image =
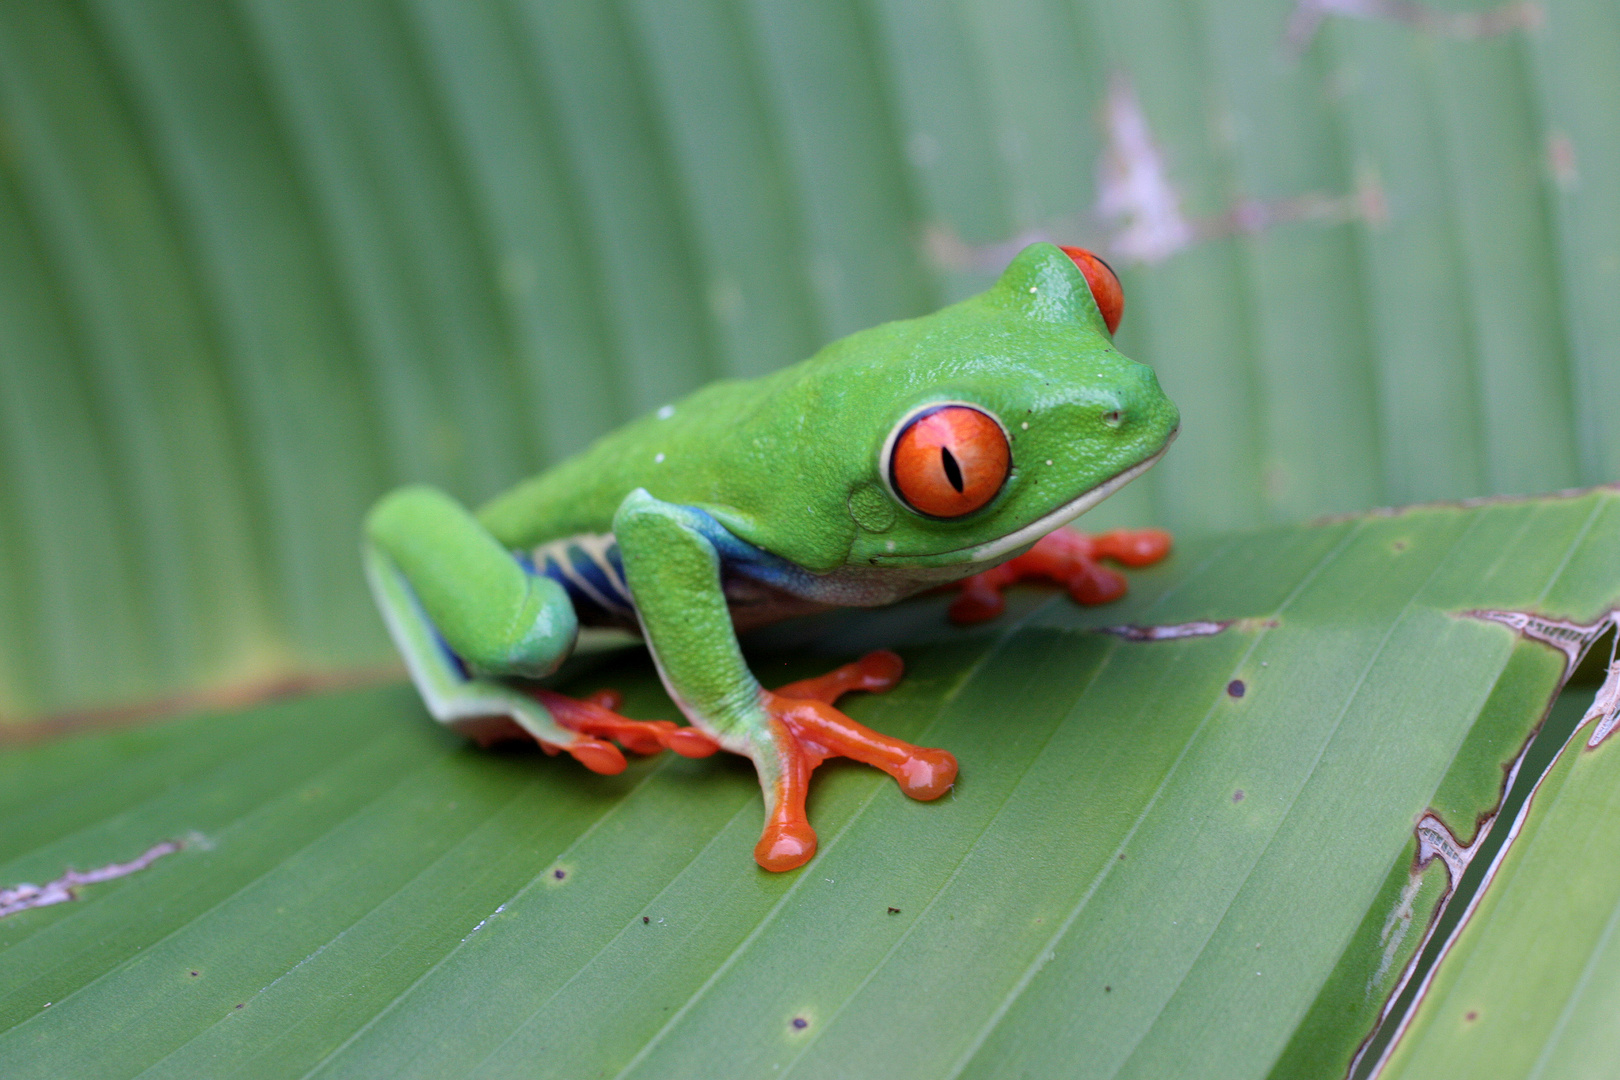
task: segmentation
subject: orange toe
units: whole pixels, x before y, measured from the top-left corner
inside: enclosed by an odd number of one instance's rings
[[[777,689],[774,694],[786,698],[815,700],[831,704],[844,694],[855,691],[884,692],[898,684],[904,674],[904,662],[899,655],[889,650],[874,650],[856,661],[839,667],[821,676],[792,683]]]
[[[916,747],[909,758],[893,773],[903,792],[911,798],[921,801],[930,801],[943,795],[954,785],[958,771],[958,763],[952,754],[944,750]]]
[[[1163,530],[1153,529],[1136,530],[1114,530],[1092,537],[1092,553],[1094,558],[1108,558],[1130,567],[1140,567],[1156,563],[1168,555],[1173,543],[1171,534]]]
[[[794,869],[807,863],[813,856],[817,848],[817,837],[812,827],[805,821],[773,822],[768,823],[754,851],[756,862],[767,871],[780,872]]]
[[[1069,593],[1076,602],[1085,605],[1097,605],[1110,602],[1124,595],[1128,590],[1128,583],[1122,575],[1097,563],[1088,561],[1071,572],[1066,582]]]
[[[1129,567],[1142,567],[1162,560],[1172,547],[1172,535],[1162,530],[1114,530],[1093,536],[1068,528],[1061,528],[1040,539],[1027,553],[960,582],[961,593],[948,612],[955,623],[968,624],[996,617],[1004,607],[1001,589],[1023,580],[1043,580],[1065,585],[1074,601],[1086,605],[1104,604],[1125,595],[1129,585],[1123,576],[1099,564],[1099,559],[1108,559]]]
[[[627,761],[617,747],[609,743],[586,737],[582,737],[565,747],[567,752],[592,772],[604,775],[615,775],[624,771],[627,767]]]
[[[613,690],[601,690],[583,699],[575,699],[545,688],[532,688],[529,693],[543,705],[559,725],[580,735],[583,739],[606,745],[602,740],[612,740],[633,754],[654,755],[667,747],[686,757],[702,757],[715,752],[719,746],[708,735],[689,727],[681,727],[664,720],[643,721],[627,718],[614,711],[622,702],[622,696]],[[605,759],[596,750],[587,749],[585,754],[605,763]],[[603,771],[575,752],[574,756],[596,771]],[[574,745],[563,747],[573,754]],[[624,768],[620,754],[621,763],[614,773]]]
[[[719,743],[709,736],[693,727],[678,727],[664,734],[664,745],[680,756],[691,758],[701,758],[710,756],[720,749]]]

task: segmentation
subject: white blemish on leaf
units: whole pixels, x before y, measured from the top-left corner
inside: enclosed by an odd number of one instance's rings
[[[1145,115],[1129,80],[1119,74],[1112,79],[1104,110],[1107,146],[1101,165],[1096,213],[1103,219],[1121,219],[1125,226],[1110,239],[1110,248],[1125,257],[1151,263],[1160,261],[1193,243],[1197,232],[1180,210],[1180,196],[1170,182],[1163,158],[1155,143]]]
[[[1572,191],[1577,187],[1580,179],[1574,145],[1568,136],[1561,132],[1553,132],[1547,136],[1546,145],[1547,168],[1555,182],[1561,190]]]
[[[660,464],[664,462],[666,455],[662,452],[660,452],[655,455],[654,462]]]
[[[1200,621],[1147,627],[1127,625],[1100,628],[1101,632],[1114,635],[1129,641],[1144,642],[1170,640],[1194,637],[1209,636],[1219,633],[1232,625],[1232,620],[1222,621]]]
[[[133,860],[113,863],[87,871],[68,870],[59,877],[42,885],[24,883],[8,888],[0,888],[0,918],[30,909],[72,901],[78,898],[75,890],[79,887],[121,878],[147,868],[159,859],[179,851],[183,845],[178,841],[170,840],[155,844]]]
[[[656,415],[658,419],[668,419],[674,416],[676,411],[674,405],[666,404],[657,410]]]
[[[1296,55],[1307,47],[1327,17],[1334,16],[1371,21],[1398,22],[1420,32],[1438,36],[1470,40],[1539,27],[1544,20],[1544,12],[1539,4],[1517,0],[1483,11],[1444,11],[1413,0],[1298,0],[1288,22],[1285,39],[1288,49]]]
[[[1594,700],[1577,727],[1577,731],[1589,724],[1593,724],[1593,730],[1587,741],[1587,749],[1594,749],[1610,736],[1620,722],[1620,658],[1617,658],[1616,648],[1620,646],[1620,630],[1611,646],[1611,654],[1604,681],[1595,695]]]
[[[1372,997],[1377,992],[1395,963],[1395,954],[1401,950],[1401,942],[1406,941],[1406,934],[1413,926],[1413,905],[1422,889],[1422,874],[1411,874],[1401,892],[1401,897],[1383,920],[1383,927],[1379,932],[1379,941],[1383,943],[1383,954],[1379,958],[1379,969],[1367,978],[1366,997]]]

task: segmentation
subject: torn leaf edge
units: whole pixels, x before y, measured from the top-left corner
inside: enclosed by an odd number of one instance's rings
[[[1612,651],[1605,680],[1595,695],[1593,703],[1549,761],[1520,806],[1507,833],[1458,920],[1432,962],[1366,1080],[1378,1080],[1409,1029],[1436,976],[1477,909],[1522,830],[1542,785],[1569,749],[1584,740],[1583,751],[1597,748],[1620,724],[1620,661]],[[1376,1020],[1353,1056],[1344,1076],[1355,1078],[1368,1051],[1406,989],[1463,876],[1494,824],[1542,725],[1538,724],[1517,755],[1506,777],[1496,811],[1479,822],[1471,845],[1463,846],[1433,810],[1425,811],[1413,828],[1419,847],[1411,872],[1414,877],[1437,857],[1447,866],[1448,884],[1429,920],[1428,927]],[[1620,608],[1614,608],[1589,625],[1514,611],[1475,610],[1462,615],[1505,625],[1522,637],[1553,647],[1565,655],[1564,674],[1547,703],[1541,724],[1592,645],[1613,627],[1620,648]],[[1454,858],[1448,858],[1436,839],[1449,842]],[[1423,835],[1426,824],[1437,836],[1432,839]],[[1595,727],[1591,735],[1581,740],[1587,726]]]

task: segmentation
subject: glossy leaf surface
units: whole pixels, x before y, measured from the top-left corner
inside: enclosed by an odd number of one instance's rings
[[[831,766],[818,779],[811,806],[823,849],[804,871],[769,876],[751,863],[760,799],[745,762],[661,757],[609,779],[537,753],[477,751],[432,726],[406,687],[353,691],[12,750],[0,758],[0,880],[10,885],[130,859],[166,839],[186,847],[118,880],[82,887],[82,899],[0,918],[0,1055],[9,1077],[80,1075],[91,1061],[106,1076],[1107,1076],[1320,1076],[1342,1071],[1405,968],[1440,897],[1438,860],[1414,872],[1415,823],[1427,813],[1465,846],[1564,676],[1564,653],[1472,611],[1523,612],[1597,626],[1620,596],[1620,494],[1601,491],[1575,497],[1413,511],[1202,539],[1135,579],[1131,597],[1110,609],[1078,609],[1065,598],[1027,592],[1004,621],[967,633],[943,622],[943,599],[776,631],[756,644],[754,665],[768,683],[789,680],[874,645],[899,645],[911,668],[898,690],[850,706],[867,724],[959,755],[963,780],[938,804],[910,803],[874,771]],[[670,714],[645,663],[633,653],[579,679],[579,688],[618,684],[632,715]],[[1180,627],[1172,636],[1104,632],[1108,626]]]

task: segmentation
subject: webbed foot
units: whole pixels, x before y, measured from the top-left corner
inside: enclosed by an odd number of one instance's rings
[[[714,754],[720,747],[712,738],[694,728],[680,727],[667,720],[641,721],[625,717],[614,711],[622,704],[622,696],[613,690],[602,690],[583,699],[574,699],[541,686],[527,691],[551,716],[560,727],[576,734],[576,738],[565,744],[554,745],[542,740],[540,745],[548,753],[567,752],[592,771],[607,775],[618,774],[628,766],[620,748],[639,754],[654,754],[666,748],[686,757],[699,758]]]
[[[762,693],[762,703],[770,716],[771,742],[777,757],[775,790],[763,834],[755,849],[756,862],[769,871],[786,871],[802,865],[814,855],[818,841],[806,815],[805,803],[811,772],[828,758],[843,756],[872,765],[890,774],[909,797],[925,801],[940,797],[954,784],[958,767],[954,756],[943,750],[918,747],[865,728],[832,706],[840,696],[854,690],[884,692],[900,682],[904,663],[893,653],[882,649],[817,678],[804,680]]]
[[[1115,530],[1093,536],[1065,527],[1043,537],[1030,551],[988,571],[969,577],[960,583],[961,593],[948,611],[953,623],[970,624],[994,618],[1004,610],[1003,588],[1023,580],[1046,580],[1065,586],[1076,602],[1086,606],[1106,603],[1124,595],[1128,587],[1124,576],[1100,564],[1099,560],[1108,559],[1128,567],[1148,566],[1161,560],[1169,553],[1173,539],[1163,530]]]

